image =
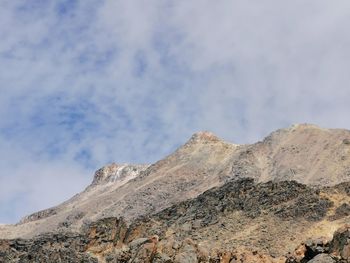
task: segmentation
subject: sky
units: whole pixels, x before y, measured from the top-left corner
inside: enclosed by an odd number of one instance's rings
[[[152,163],[164,157],[189,139],[194,132],[208,130],[228,141],[242,144],[258,141],[275,129],[289,126],[294,123],[313,123],[324,127],[349,129],[350,95],[350,0],[327,1],[323,0],[252,0],[248,1],[228,0],[178,0],[174,1],[146,0],[118,1],[96,0],[0,0],[0,223],[14,223],[27,214],[58,204],[85,188],[92,180],[94,171],[108,163]]]

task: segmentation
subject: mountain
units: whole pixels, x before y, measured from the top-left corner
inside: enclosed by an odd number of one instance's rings
[[[261,141],[250,145],[239,145],[226,142],[209,132],[197,132],[186,143],[164,159],[150,165],[112,164],[97,170],[92,182],[85,190],[58,206],[29,215],[15,225],[0,226],[0,258],[11,258],[12,262],[42,262],[45,257],[63,262],[287,262],[307,262],[321,256],[333,261],[350,259],[350,247],[344,243],[333,245],[332,236],[335,231],[344,227],[350,218],[350,131],[338,129],[323,129],[314,125],[302,124],[275,131]],[[304,246],[303,253],[294,250],[303,242],[310,242],[319,248],[316,238],[321,237],[325,240],[318,252],[310,252],[313,245]]]

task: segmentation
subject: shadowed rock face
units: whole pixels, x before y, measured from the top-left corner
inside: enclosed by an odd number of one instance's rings
[[[0,238],[9,239],[1,241],[1,257],[16,257],[21,262],[45,262],[45,257],[62,262],[137,262],[222,262],[283,262],[287,254],[308,238],[324,236],[329,240],[335,230],[344,225],[349,218],[350,188],[350,132],[346,130],[324,129],[311,125],[295,125],[289,128],[275,131],[262,141],[249,145],[237,145],[226,142],[209,132],[200,132],[193,135],[190,140],[170,155],[151,165],[112,164],[99,169],[95,174],[92,184],[83,191],[60,205],[27,216],[17,225],[0,226]],[[302,263],[315,258],[316,252],[311,257],[304,257]],[[134,241],[143,243],[137,250]]]

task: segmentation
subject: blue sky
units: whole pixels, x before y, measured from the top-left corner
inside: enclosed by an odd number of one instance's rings
[[[246,1],[227,0],[217,1],[158,1],[154,0],[116,1],[79,0],[73,1],[3,0],[0,4],[0,223],[15,222],[25,214],[57,204],[83,189],[92,179],[94,170],[110,162],[150,163],[164,157],[185,141],[196,131],[209,130],[227,140],[237,143],[248,143],[257,141],[275,129],[296,123],[307,122],[326,127],[350,128],[348,115],[350,108],[350,37],[348,30],[350,23],[350,2],[317,0],[305,1],[258,0]]]

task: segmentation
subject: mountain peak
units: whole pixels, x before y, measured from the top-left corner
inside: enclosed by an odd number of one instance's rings
[[[134,178],[142,171],[146,169],[149,165],[126,164],[120,164],[112,163],[101,168],[96,171],[94,177],[92,184],[93,185],[97,185],[115,182],[118,181],[128,181]]]
[[[211,132],[207,131],[201,131],[193,134],[188,142],[189,143],[209,142],[216,142],[221,141],[221,139]]]
[[[308,135],[313,134],[313,136],[323,136],[320,134],[329,134],[330,131],[337,132],[336,129],[326,129],[314,124],[304,123],[298,123],[290,126],[286,128],[279,129],[272,132],[266,137],[265,136],[264,141],[278,141],[282,138],[287,138],[296,137],[300,139]]]
[[[322,128],[319,126],[315,124],[307,123],[297,123],[292,125],[288,128],[286,129],[293,130],[303,130],[307,129],[322,130],[328,130],[323,128]]]

